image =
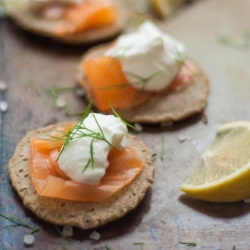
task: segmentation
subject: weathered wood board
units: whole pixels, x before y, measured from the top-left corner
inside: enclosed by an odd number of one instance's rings
[[[79,229],[74,229],[73,241],[64,242],[53,225],[42,221],[25,208],[10,183],[7,170],[8,162],[19,140],[29,131],[48,124],[64,121],[74,120],[78,117],[66,116],[64,110],[53,110],[50,99],[45,103],[44,94],[51,85],[75,87],[74,79],[75,67],[81,55],[86,51],[87,47],[81,46],[76,48],[64,45],[24,32],[8,19],[0,20],[0,78],[8,83],[9,89],[0,95],[0,99],[8,102],[9,110],[0,116],[0,212],[17,217],[40,229],[35,235],[35,244],[30,249],[45,249],[102,250],[110,248],[114,250],[209,249],[221,249],[225,250],[238,249],[250,249],[250,205],[243,202],[227,204],[218,204],[198,201],[185,196],[179,189],[180,184],[191,172],[202,152],[213,138],[217,127],[224,122],[250,119],[249,105],[250,101],[250,50],[233,45],[229,46],[218,41],[218,36],[224,36],[239,44],[244,43],[244,35],[250,31],[249,20],[250,0],[203,0],[180,10],[170,20],[156,22],[160,27],[185,43],[189,54],[205,71],[211,83],[211,89],[207,107],[204,113],[170,126],[143,126],[144,130],[138,135],[157,156],[155,163],[156,169],[154,185],[138,208],[121,219],[97,229],[101,236],[99,241],[90,240],[89,235],[93,230],[84,231]],[[23,244],[23,237],[29,230],[0,217],[0,250],[13,250],[26,249]],[[65,94],[70,102],[72,112],[83,110],[86,105],[84,99],[77,98],[72,91]],[[160,159],[161,143],[163,136],[165,140],[164,160]],[[41,89],[40,95],[28,84],[32,82]],[[191,247],[179,243],[182,242],[195,242],[196,246]],[[179,137],[185,137],[186,141],[180,142]],[[207,123],[203,120],[207,116]],[[134,244],[140,242],[145,245]]]

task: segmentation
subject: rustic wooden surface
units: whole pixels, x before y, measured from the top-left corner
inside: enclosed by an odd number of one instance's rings
[[[9,103],[9,110],[4,114],[0,114],[0,212],[20,218],[33,226],[39,227],[40,231],[36,233],[34,246],[28,249],[41,249],[106,250],[108,245],[113,250],[213,249],[218,250],[250,249],[250,205],[243,202],[227,204],[218,204],[199,201],[185,196],[178,188],[182,182],[191,172],[199,156],[213,138],[217,127],[222,123],[237,120],[250,120],[249,101],[250,91],[249,50],[228,46],[218,42],[218,36],[223,35],[239,43],[243,42],[244,33],[250,32],[249,21],[250,0],[204,0],[179,11],[176,16],[165,22],[157,21],[160,27],[185,43],[190,56],[201,65],[211,81],[211,90],[207,107],[204,113],[172,126],[144,126],[144,131],[137,135],[150,147],[152,153],[157,153],[156,162],[155,183],[138,208],[121,219],[97,229],[101,236],[99,241],[90,240],[89,235],[93,230],[85,231],[75,228],[73,241],[64,243],[53,225],[42,221],[26,209],[10,184],[7,169],[8,162],[14,151],[16,145],[26,132],[48,124],[75,119],[78,117],[66,116],[64,110],[54,110],[49,102],[45,103],[43,96],[46,89],[52,85],[75,87],[74,76],[75,66],[86,47],[74,48],[32,35],[23,31],[8,19],[0,21],[0,78],[8,82],[9,88],[5,93],[0,93],[0,98]],[[0,250],[13,250],[26,249],[23,244],[23,237],[29,230],[0,217]],[[67,93],[66,97],[70,100],[72,112],[81,111],[86,105],[85,101],[76,97],[74,93]],[[38,95],[32,88],[26,86],[32,80],[41,90],[42,96]],[[163,136],[165,140],[164,160],[160,160],[161,142]],[[182,242],[195,242],[197,246],[191,247],[179,243]],[[180,142],[178,137],[186,137],[186,141]],[[133,244],[142,241],[143,246]],[[207,124],[203,118],[207,116]]]

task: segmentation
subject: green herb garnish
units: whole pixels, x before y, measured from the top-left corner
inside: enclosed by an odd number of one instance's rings
[[[114,62],[118,61],[123,58],[125,57],[125,52],[130,49],[133,45],[129,45],[125,47],[124,46],[122,53],[119,55],[112,57],[112,60],[110,64],[107,68],[107,70],[111,68],[111,67],[114,63]]]
[[[4,214],[0,213],[0,216],[19,225],[27,228],[31,230],[28,234],[32,234],[38,231],[40,230],[38,228],[34,228],[29,225],[25,222],[17,218],[10,216],[8,216]]]
[[[158,153],[154,153],[153,155],[152,153],[152,161],[155,162],[157,154]]]
[[[58,108],[57,105],[57,99],[60,94],[70,91],[74,90],[74,88],[70,87],[53,86],[49,87],[45,90],[45,91],[47,102],[49,99],[53,102],[52,103],[53,108],[57,109]]]
[[[112,105],[112,103],[110,99],[109,104],[111,109],[114,115],[118,118],[120,118],[120,119],[125,125],[134,130],[136,130],[136,128],[132,125],[124,120],[115,110]]]
[[[181,65],[185,65],[185,59],[182,53],[176,48],[175,51],[175,55],[176,59]]]
[[[0,18],[2,18],[6,16],[7,14],[7,12],[5,4],[0,2]]]
[[[149,76],[145,78],[133,73],[129,72],[124,72],[124,73],[133,77],[137,79],[138,80],[130,84],[140,84],[142,85],[141,89],[143,90],[144,89],[146,84],[154,77],[158,74],[161,73],[162,73],[162,71],[158,71]],[[122,89],[120,88],[125,88],[131,85],[127,84],[128,83],[120,83],[122,84],[112,85],[101,88],[102,90],[115,88]]]
[[[183,244],[187,246],[196,246],[196,243],[194,242],[184,242],[180,241],[179,244]]]
[[[142,85],[139,91],[131,101],[131,102],[128,106],[128,107],[135,103],[137,99],[141,96],[144,90],[147,83],[154,77],[160,73],[162,73],[162,71],[158,71],[145,78],[133,73],[129,72],[124,72],[124,73],[133,77],[136,78],[136,81],[130,84],[124,83],[119,84],[115,85],[112,85],[101,88],[101,90],[111,89],[114,88],[118,90],[124,88],[131,86],[131,84],[140,84]]]
[[[41,92],[37,85],[35,83],[32,79],[29,79],[26,84],[27,88],[32,88],[35,93],[39,96],[41,96]]]
[[[161,158],[162,162],[164,158],[165,146],[165,141],[164,136],[162,136],[161,143]]]
[[[62,238],[63,242],[62,244],[63,244],[62,248],[64,249],[62,250],[66,250],[66,241],[72,241],[72,239],[64,235],[62,231],[59,229],[57,225],[55,225],[55,227],[57,231]]]
[[[113,250],[110,246],[106,245],[105,246],[106,250]]]
[[[60,236],[65,240],[70,241],[72,241],[72,239],[64,235],[62,231],[61,232],[57,225],[56,224],[55,227]]]
[[[134,99],[132,101],[130,105],[131,105],[136,102],[136,101],[142,94],[144,90],[147,83],[154,77],[160,73],[162,73],[162,71],[158,71],[154,73],[148,77],[144,78],[139,76],[135,74],[132,74],[128,72],[126,73],[125,71],[125,74],[129,74],[134,77],[136,77],[140,80],[139,81],[134,83],[138,84],[136,83],[142,83],[142,86],[139,91],[136,95]]]
[[[141,250],[143,250],[144,243],[142,242],[136,242],[132,244],[135,245],[140,245],[141,246]]]
[[[63,151],[68,144],[77,139],[83,138],[86,137],[90,137],[92,138],[90,144],[90,156],[85,166],[84,166],[82,171],[85,171],[89,166],[94,167],[94,141],[96,140],[100,140],[104,141],[111,147],[115,149],[116,149],[114,145],[112,145],[112,143],[108,141],[95,115],[92,111],[92,104],[90,103],[85,110],[82,116],[82,119],[77,123],[67,132],[61,131],[56,131],[62,134],[61,136],[55,135],[57,136],[49,135],[48,134],[49,139],[44,139],[51,142],[58,142],[57,148],[61,142],[62,146],[60,152],[56,160],[57,162],[60,157]],[[99,130],[97,132],[92,130],[88,128],[84,125],[84,120],[87,118],[89,114],[92,114],[94,120]],[[126,125],[134,129],[134,127],[130,124],[123,120],[119,115],[114,109],[111,102],[110,101],[110,106],[116,117],[120,118],[121,121]]]
[[[67,100],[66,99],[65,114],[68,116],[82,116],[83,114],[83,112],[71,112],[70,106],[70,102]]]
[[[250,48],[250,33],[248,32],[243,35],[242,40],[241,42],[236,42],[231,39],[231,38],[224,36],[219,36],[217,39],[217,41],[224,45],[226,45],[230,47],[235,49],[244,51],[245,50],[249,50]]]
[[[131,76],[132,77],[136,78],[138,80],[137,82],[133,82],[133,84],[137,84],[142,83],[143,86],[147,83],[154,77],[158,74],[163,72],[159,70],[160,71],[157,71],[151,75],[147,77],[143,77],[131,72],[128,72],[124,71],[124,73]]]
[[[58,102],[57,103],[59,96],[60,95],[67,92],[73,91],[76,88],[74,87],[64,87],[57,85],[46,88],[43,92],[39,88],[32,79],[29,79],[26,83],[27,88],[31,88],[35,93],[37,95],[43,97],[44,101],[46,105],[50,102],[52,103],[52,108],[56,109],[63,108],[64,108],[66,116],[78,116],[82,115],[82,112],[71,112],[70,109],[70,104],[68,100],[66,100],[65,108],[64,106],[60,106]]]

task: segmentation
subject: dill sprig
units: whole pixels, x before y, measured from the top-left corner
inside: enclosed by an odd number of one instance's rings
[[[57,231],[62,238],[67,241],[72,241],[72,239],[64,235],[62,231],[59,229],[57,225],[55,225],[55,227]]]
[[[175,49],[175,57],[177,61],[181,66],[185,66],[188,70],[192,72],[192,69],[187,65],[185,56],[183,55],[184,54],[179,51],[181,50],[178,50],[177,46]]]
[[[176,48],[175,49],[175,55],[176,59],[178,62],[179,63],[182,65],[185,65],[185,58],[183,54]]]
[[[90,157],[83,170],[84,172],[88,166],[91,165],[92,170],[94,166],[94,153],[93,144],[95,139],[103,140],[104,141],[110,146],[115,149],[114,145],[111,144],[106,138],[101,127],[98,122],[93,112],[91,111],[89,112],[91,112],[96,123],[100,131],[100,134],[99,132],[95,132],[89,129],[84,126],[84,130],[85,129],[93,133],[85,135],[88,136],[92,137],[92,138],[90,146]]]
[[[118,61],[123,58],[125,57],[125,52],[130,49],[133,45],[129,45],[123,48],[122,47],[123,51],[120,53],[122,54],[117,55],[112,57],[112,60],[110,64],[107,68],[108,69],[110,69],[116,61]]]
[[[154,73],[153,74],[146,78],[141,78],[138,83],[140,83],[141,81],[142,85],[142,86],[139,91],[131,102],[130,106],[131,105],[135,103],[137,99],[139,99],[145,89],[146,84],[154,77],[158,74],[162,72],[163,71],[158,71]]]
[[[112,101],[110,99],[109,104],[109,105],[114,115],[118,118],[120,118],[120,119],[125,125],[134,130],[136,130],[136,128],[132,125],[124,120],[115,110],[112,105]]]
[[[139,91],[131,101],[130,105],[129,103],[128,106],[128,107],[135,103],[142,94],[145,89],[146,84],[154,77],[160,73],[162,73],[162,71],[159,71],[155,72],[151,75],[147,77],[142,77],[138,75],[131,72],[128,72],[124,71],[124,73],[133,77],[136,78],[136,81],[131,83],[132,84],[123,83],[115,85],[111,85],[101,88],[101,90],[106,90],[114,88],[118,90],[123,89],[121,88],[126,88],[132,85],[133,84],[141,84],[141,86],[139,89]]]
[[[226,45],[237,50],[240,50],[245,51],[250,49],[250,32],[246,32],[243,36],[241,42],[236,42],[234,41],[230,38],[226,36],[219,36],[217,39],[217,41],[224,45]]]
[[[101,88],[101,90],[111,89],[113,88],[117,88],[119,89],[128,87],[133,84],[137,85],[141,84],[143,86],[139,89],[143,91],[144,91],[145,87],[146,84],[154,77],[160,73],[162,73],[162,71],[160,70],[155,72],[154,73],[147,77],[143,77],[131,72],[124,71],[124,74],[129,75],[132,77],[136,78],[136,81],[129,84],[125,83],[121,83],[116,85],[112,85],[106,86]]]
[[[27,88],[32,88],[35,93],[39,96],[41,96],[41,92],[39,88],[32,79],[29,79],[26,83]]]
[[[48,103],[48,102],[52,103],[52,108],[55,109],[63,108],[58,104],[58,99],[61,94],[75,90],[75,87],[64,87],[57,85],[51,86],[42,91],[34,81],[33,79],[28,79],[27,83],[26,81],[26,86],[27,88],[31,88],[35,93],[38,96],[42,97],[46,106]],[[67,116],[81,116],[82,114],[82,112],[71,112],[70,107],[70,102],[67,100],[64,101],[66,102],[64,108],[66,117]]]
[[[58,142],[58,146],[57,144],[56,147],[61,146],[61,150],[56,160],[57,162],[66,146],[75,140],[86,137],[90,137],[92,138],[90,144],[90,156],[87,162],[83,168],[82,172],[86,170],[90,165],[92,169],[93,167],[94,169],[94,141],[96,140],[100,140],[104,141],[111,147],[115,149],[116,149],[114,145],[110,142],[107,139],[95,115],[92,111],[92,105],[93,104],[89,103],[82,116],[81,120],[72,127],[68,132],[60,131],[54,131],[62,134],[60,135],[48,135],[49,138],[43,140],[45,140],[51,142]],[[91,129],[86,127],[84,123],[85,119],[87,118],[89,114],[92,114],[94,120],[97,126],[99,131],[95,131]],[[121,120],[125,125],[131,128],[135,129],[132,125],[123,120],[120,116],[114,109],[111,102],[110,101],[110,106],[115,116]]]
[[[83,112],[72,112],[70,106],[70,102],[67,100],[66,99],[65,112],[66,116],[82,116]]]
[[[0,18],[6,17],[7,16],[7,12],[6,7],[4,3],[0,2]]]
[[[38,231],[40,230],[38,228],[34,228],[29,225],[25,222],[19,219],[12,216],[10,216],[0,213],[0,216],[19,225],[27,228],[31,230],[28,234],[32,234]]]
[[[162,136],[161,141],[161,161],[165,160],[164,159],[165,147],[165,141],[164,136]]]
[[[179,244],[183,244],[187,246],[196,246],[196,243],[194,242],[184,242],[180,241]]]
[[[63,241],[62,246],[63,244],[62,249],[65,250],[66,250],[66,241],[72,241],[72,239],[64,235],[62,231],[59,229],[57,225],[55,225],[56,230],[62,238]]]
[[[141,90],[142,89],[144,89],[146,84],[153,78],[160,73],[162,73],[162,71],[161,70],[154,72],[154,73],[147,77],[143,77],[131,72],[127,72],[125,71],[123,72],[127,75],[131,75],[129,76],[136,78],[138,81],[131,83],[134,84],[142,84]]]
[[[157,154],[158,153],[154,153],[153,155],[152,153],[152,161],[155,162]]]
[[[56,85],[57,86],[53,86],[46,88],[45,93],[47,101],[50,100],[51,100],[53,108],[57,109],[58,108],[57,105],[57,100],[59,95],[66,92],[74,90],[74,88],[72,87],[63,87]]]
[[[134,243],[133,244],[133,245],[137,245],[141,246],[141,250],[143,250],[144,243],[142,242],[136,242]]]
[[[105,245],[106,250],[113,250],[109,245]]]

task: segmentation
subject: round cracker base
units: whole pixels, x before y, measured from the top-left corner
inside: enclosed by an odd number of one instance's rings
[[[197,70],[196,71],[192,81],[183,88],[178,91],[172,91],[163,95],[153,95],[150,100],[138,106],[124,109],[116,109],[120,116],[127,121],[131,122],[154,123],[178,121],[200,112],[204,110],[207,101],[209,90],[209,83],[207,78],[199,67],[196,65]],[[77,67],[76,80],[86,91],[88,100],[90,99],[95,107],[95,99],[92,93],[91,88],[83,68],[82,65],[82,61],[102,55],[107,49],[109,45],[106,44],[97,46],[91,49],[84,54],[80,63]]]
[[[136,207],[143,198],[146,192],[151,186],[153,182],[154,168],[151,154],[146,146],[134,136],[128,134],[128,144],[133,146],[145,164],[143,171],[128,185],[123,188],[112,196],[98,203],[88,202],[79,202],[40,196],[37,193],[32,183],[29,171],[30,139],[33,138],[43,138],[52,131],[66,124],[64,123],[51,125],[28,133],[19,143],[12,158],[10,159],[8,167],[12,184],[22,199],[25,207],[33,211],[36,215],[42,219],[58,225],[66,225],[75,226],[83,229],[94,228],[121,217]]]
[[[30,9],[30,4],[33,0],[3,0],[5,4],[8,13],[16,22],[20,26],[26,30],[30,31],[36,34],[45,36],[61,42],[70,44],[74,45],[83,44],[90,44],[97,43],[102,41],[106,41],[113,38],[119,34],[125,26],[127,14],[123,11],[120,11],[120,14],[116,23],[103,27],[94,29],[79,33],[74,34],[70,34],[63,36],[59,36],[55,35],[54,31],[59,23],[61,21],[55,20],[48,20],[40,18],[33,13]],[[45,2],[51,1],[55,1],[53,0],[48,0]],[[61,0],[57,0],[58,2],[63,1]],[[73,0],[67,0],[69,2]]]

